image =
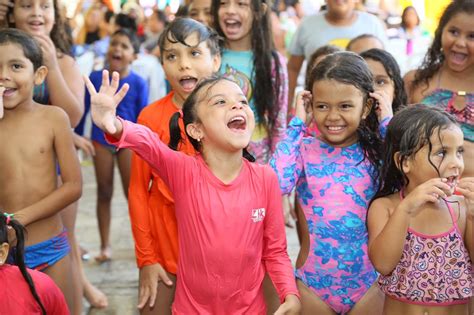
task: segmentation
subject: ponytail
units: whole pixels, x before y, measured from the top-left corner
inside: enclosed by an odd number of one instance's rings
[[[8,242],[8,226],[14,229],[16,235],[17,243],[13,250],[14,254],[15,265],[17,265],[20,271],[28,285],[33,296],[36,301],[40,307],[43,315],[46,315],[46,310],[35,288],[34,282],[31,277],[26,268],[24,260],[24,238],[25,230],[23,226],[16,220],[12,219],[13,215],[4,213],[2,215],[0,212],[0,243]]]
[[[179,124],[179,119],[181,115],[181,113],[179,112],[175,112],[171,117],[169,123],[170,140],[168,146],[173,150],[177,151],[178,149],[179,142],[183,141],[182,137],[181,136],[181,132]]]

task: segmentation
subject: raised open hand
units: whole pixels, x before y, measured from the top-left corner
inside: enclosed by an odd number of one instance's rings
[[[119,75],[117,72],[113,72],[111,81],[109,81],[109,73],[107,70],[103,70],[102,77],[102,83],[98,93],[88,77],[84,77],[86,85],[91,97],[91,116],[94,123],[105,132],[112,135],[115,135],[122,132],[121,124],[116,117],[116,108],[126,94],[129,88],[128,84],[123,85],[117,93],[117,91],[119,84]]]
[[[296,107],[295,115],[302,120],[306,124],[311,121],[312,116],[311,114],[312,96],[311,92],[306,90],[303,90],[297,94],[296,99],[295,107]]]

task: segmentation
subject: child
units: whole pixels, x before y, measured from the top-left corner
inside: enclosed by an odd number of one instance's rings
[[[374,78],[374,91],[371,95],[378,103],[383,102],[392,107],[392,112],[396,113],[403,106],[407,105],[407,96],[405,90],[399,67],[393,56],[385,50],[375,48],[360,53],[361,57],[365,59]]]
[[[471,48],[472,34],[474,30],[474,1],[453,1],[446,8],[440,20],[433,42],[426,55],[422,65],[418,70],[409,72],[405,77],[405,82],[410,103],[420,103],[441,108],[455,116],[463,131],[465,142],[465,152],[464,159],[469,162],[474,160],[474,102],[474,69],[472,65],[474,54]],[[465,163],[464,176],[474,177],[474,163]]]
[[[251,1],[247,0],[212,0],[212,13],[214,21],[214,27],[220,36],[224,37],[224,44],[222,55],[221,73],[228,77],[238,81],[247,98],[256,118],[256,128],[249,146],[249,151],[259,163],[267,163],[279,140],[284,134],[286,129],[287,109],[287,84],[286,59],[274,49],[270,29],[269,16],[270,8],[266,0]]]
[[[474,177],[462,177],[464,165],[463,156],[463,134],[455,118],[439,109],[426,107],[422,105],[414,105],[399,112],[389,124],[384,149],[385,156],[381,172],[381,185],[370,207],[368,217],[369,243],[369,255],[376,269],[380,272],[379,285],[386,296],[383,314],[424,314],[456,315],[467,314],[469,299],[473,294],[472,279],[472,263],[474,256]],[[455,189],[465,197],[452,196]]]
[[[104,71],[102,85],[98,94],[90,82],[86,83],[91,95],[92,115],[94,122],[110,135],[109,140],[120,148],[128,147],[145,159],[165,182],[172,193],[181,197],[175,200],[179,240],[179,254],[177,286],[173,314],[263,314],[266,308],[261,287],[266,269],[276,284],[282,304],[276,314],[297,314],[299,310],[299,300],[287,252],[280,194],[275,176],[267,166],[250,163],[244,157],[255,123],[252,111],[245,96],[237,84],[225,78],[213,78],[200,82],[183,104],[182,116],[186,133],[193,147],[201,153],[194,157],[170,150],[154,132],[143,126],[115,118],[115,105],[126,95],[129,86],[124,86],[116,94],[119,77],[115,72],[110,85],[107,71]],[[181,129],[176,124],[170,128],[171,147],[175,147],[181,139]],[[160,276],[166,284],[172,284],[165,274],[161,272]]]
[[[69,313],[66,302],[62,293],[59,289],[49,277],[43,273],[26,268],[24,260],[24,228],[19,222],[13,219],[14,215],[2,212],[0,215],[0,284],[0,294],[2,297],[2,303],[0,303],[0,313],[3,314],[36,314],[40,313],[44,315],[49,314],[63,315]],[[9,242],[13,242],[13,238],[17,244],[12,248],[12,255],[16,265],[8,264],[10,247]],[[13,236],[9,240],[9,234]]]
[[[211,9],[211,0],[192,0],[189,5],[188,15],[191,18],[202,23],[207,26],[211,26],[212,22]]]
[[[3,146],[0,152],[0,207],[14,213],[17,220],[27,228],[29,237],[26,242],[25,263],[29,268],[43,271],[52,277],[64,294],[70,309],[72,308],[70,278],[72,273],[69,254],[70,250],[67,236],[59,212],[80,197],[82,188],[80,167],[74,147],[68,117],[61,109],[51,106],[41,106],[33,100],[33,88],[44,81],[48,69],[42,65],[42,54],[40,46],[32,37],[22,31],[14,29],[1,29],[0,34],[0,43],[2,50],[0,57],[0,65],[3,69],[0,83],[3,87],[3,117],[0,121],[0,142]],[[57,185],[56,166],[60,166],[62,185]]]
[[[382,305],[375,282],[377,274],[367,256],[367,232],[365,222],[368,203],[374,194],[380,157],[379,149],[381,145],[378,130],[382,133],[391,115],[390,106],[380,107],[382,111],[380,125],[374,107],[372,74],[361,57],[351,52],[340,52],[326,56],[311,72],[309,82],[313,90],[300,92],[296,104],[296,116],[289,124],[286,137],[279,145],[270,163],[278,175],[282,193],[288,193],[296,187],[297,199],[304,213],[298,214],[303,235],[301,249],[296,264],[297,285],[300,290],[303,314],[345,314],[352,310],[355,314],[380,314]],[[309,115],[306,110],[312,111],[313,120],[320,133],[318,137],[305,135],[305,122]]]
[[[142,315],[157,309],[161,314],[171,314],[171,305],[174,299],[175,284],[168,286],[158,282],[158,272],[162,267],[175,283],[178,261],[178,236],[173,197],[165,183],[152,169],[149,164],[133,153],[129,191],[129,208],[138,267],[140,268],[139,279],[139,308],[143,308]],[[159,42],[161,61],[172,90],[167,96],[156,102],[147,106],[139,115],[137,122],[148,127],[157,134],[164,143],[169,143],[169,122],[172,116],[180,110],[184,102],[199,81],[217,71],[220,65],[219,38],[215,31],[189,18],[177,18],[164,30]],[[187,154],[194,155],[195,151],[188,139],[184,137],[177,149]],[[182,125],[182,121],[178,116],[174,118]],[[150,303],[145,306],[149,298]]]
[[[126,149],[117,151],[105,141],[104,135],[98,126],[93,124],[91,136],[95,149],[95,154],[93,158],[97,184],[97,214],[101,243],[100,252],[96,259],[99,263],[101,263],[111,259],[110,229],[111,217],[111,201],[113,193],[113,185],[114,161],[117,160],[122,182],[123,190],[127,198],[130,175],[131,151]],[[118,29],[111,37],[109,48],[106,58],[109,70],[118,72],[121,77],[120,86],[126,83],[131,87],[131,91],[118,106],[117,110],[120,116],[131,121],[136,121],[139,113],[147,104],[148,88],[145,81],[139,76],[130,70],[130,66],[139,51],[139,44],[138,39],[134,33],[127,29]],[[102,71],[95,71],[90,74],[90,79],[96,88],[100,87],[102,75]],[[86,93],[85,103],[87,112],[90,105],[90,95]]]
[[[346,47],[346,51],[351,51],[355,53],[359,54],[367,50],[375,48],[383,50],[384,48],[384,43],[376,36],[372,34],[362,34],[350,40]]]

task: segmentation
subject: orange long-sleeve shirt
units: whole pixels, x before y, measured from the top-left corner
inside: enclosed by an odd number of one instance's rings
[[[134,240],[137,263],[138,267],[159,263],[170,273],[176,274],[178,257],[178,236],[173,197],[165,183],[153,172],[148,164],[135,154],[132,155],[131,174],[129,189],[129,210]],[[169,143],[169,121],[172,115],[179,110],[172,101],[174,93],[172,92],[163,98],[145,107],[140,114],[137,122],[148,127],[156,133],[164,143]],[[180,127],[183,132],[181,137],[186,140],[180,145],[179,150],[189,155],[194,155],[195,151],[184,133],[183,121],[179,120]]]

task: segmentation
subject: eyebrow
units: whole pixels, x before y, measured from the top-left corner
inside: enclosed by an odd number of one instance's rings
[[[12,63],[14,62],[17,63],[25,63],[25,60],[19,59],[13,59],[8,62]]]

